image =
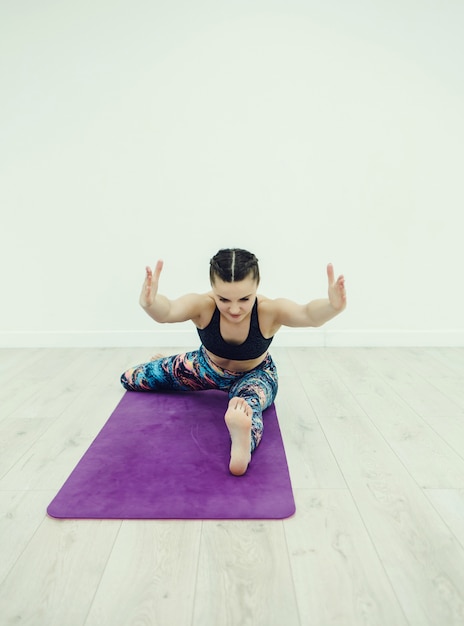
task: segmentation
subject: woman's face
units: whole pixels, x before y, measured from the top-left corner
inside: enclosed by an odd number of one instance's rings
[[[220,278],[216,277],[212,287],[215,301],[220,312],[227,320],[235,323],[239,323],[249,315],[255,302],[258,285],[255,279],[249,276],[240,281],[228,282],[223,282]]]

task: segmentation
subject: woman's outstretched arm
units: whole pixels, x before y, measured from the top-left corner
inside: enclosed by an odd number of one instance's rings
[[[146,267],[146,274],[139,300],[141,306],[150,317],[160,323],[170,323],[183,322],[189,320],[194,320],[200,316],[205,302],[205,295],[195,294],[187,294],[176,299],[172,300],[158,293],[158,288],[160,275],[163,268],[163,261],[159,260],[156,264],[154,271],[149,267]]]
[[[322,325],[343,311],[346,307],[346,300],[345,279],[342,274],[335,280],[333,265],[329,264],[327,267],[328,287],[328,298],[316,299],[302,305],[286,299],[276,299],[273,303],[275,310],[275,322],[278,324],[293,327],[317,327]]]

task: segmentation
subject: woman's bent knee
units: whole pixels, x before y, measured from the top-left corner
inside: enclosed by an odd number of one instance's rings
[[[120,378],[120,382],[125,389],[131,391],[149,391],[153,390],[148,382],[144,373],[144,366],[142,365],[128,370],[123,373]]]
[[[133,383],[132,376],[133,370],[128,370],[122,374],[120,378],[120,381],[122,385],[126,390],[132,391],[137,389]]]

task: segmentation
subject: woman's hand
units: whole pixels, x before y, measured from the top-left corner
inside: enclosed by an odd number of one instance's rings
[[[146,276],[142,288],[140,299],[140,305],[146,309],[150,308],[154,303],[158,290],[159,277],[163,267],[163,260],[158,260],[154,271],[154,273],[150,267],[146,266]]]
[[[329,301],[334,310],[340,312],[346,308],[346,301],[345,280],[343,275],[339,276],[335,282],[333,264],[328,264],[327,268],[328,284],[328,293]]]

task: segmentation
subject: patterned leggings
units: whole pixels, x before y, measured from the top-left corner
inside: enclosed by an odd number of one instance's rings
[[[245,399],[252,409],[252,422],[251,453],[255,450],[261,439],[263,431],[263,422],[262,411],[272,404],[277,393],[278,383],[277,371],[274,362],[269,354],[258,367],[246,372],[238,372],[222,369],[212,362],[202,345],[198,350],[159,359],[140,365],[126,371],[121,377],[121,382],[125,389],[132,391],[190,391],[216,389],[228,392],[229,398],[238,397]]]

